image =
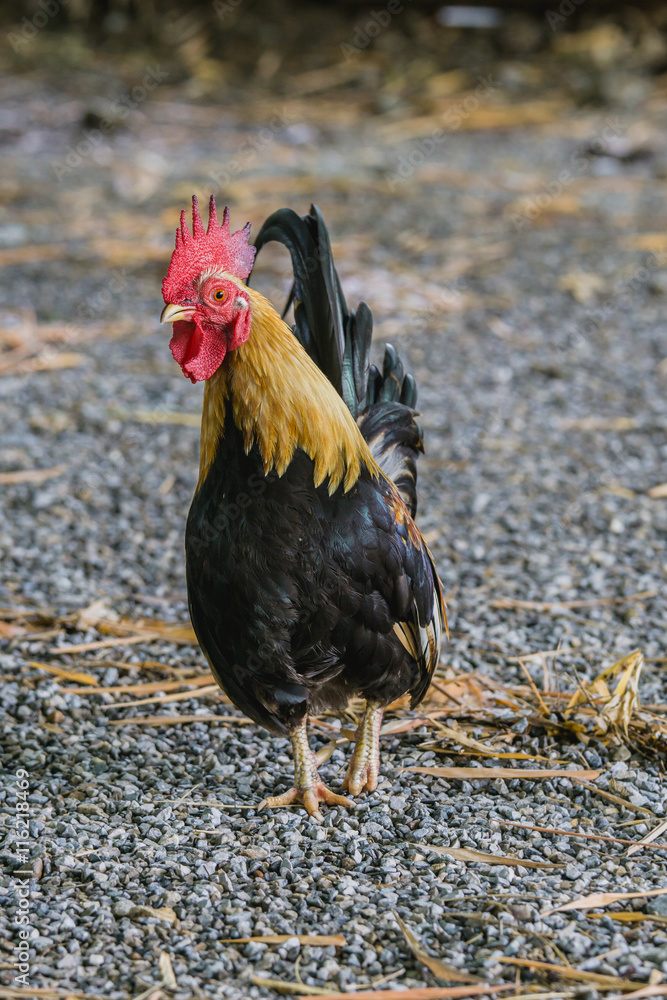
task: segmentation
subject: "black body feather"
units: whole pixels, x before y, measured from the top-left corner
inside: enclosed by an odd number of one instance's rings
[[[389,483],[374,480],[366,471],[347,495],[340,490],[329,496],[326,484],[314,487],[312,460],[299,450],[284,476],[264,475],[262,458],[255,446],[246,456],[241,435],[230,417],[213,466],[193,501],[186,530],[187,578],[191,617],[197,636],[218,681],[239,708],[270,731],[286,733],[309,711],[343,706],[355,692],[386,704],[407,691],[422,691],[425,667],[410,656],[393,631],[395,621],[407,621],[416,632],[432,618],[434,607],[433,570],[427,550],[411,545],[405,527],[396,520]]]

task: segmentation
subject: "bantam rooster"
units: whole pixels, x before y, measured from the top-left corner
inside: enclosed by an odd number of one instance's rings
[[[206,231],[194,197],[191,234],[183,212],[163,290],[162,322],[174,323],[170,349],[187,378],[204,383],[199,479],[186,527],[187,586],[192,624],[214,676],[234,704],[268,731],[289,737],[294,752],[295,786],[284,794],[265,799],[261,806],[282,806],[300,800],[312,817],[321,822],[320,803],[351,806],[350,800],[329,790],[320,778],[307,733],[308,715],[342,707],[355,695],[367,701],[343,788],[353,794],[376,789],[379,770],[379,735],[384,706],[409,691],[413,707],[423,698],[438,660],[445,612],[440,583],[430,554],[413,518],[416,508],[416,458],[422,447],[420,430],[414,419],[415,385],[392,348],[387,346],[382,373],[368,364],[373,320],[366,304],[348,313],[334,265],[326,227],[316,206],[303,219],[287,208],[274,213],[261,228],[255,248],[248,243],[250,225],[231,234],[227,207],[220,225],[212,196]],[[289,327],[266,299],[247,284],[257,250],[270,240],[282,242],[292,252],[295,329]]]

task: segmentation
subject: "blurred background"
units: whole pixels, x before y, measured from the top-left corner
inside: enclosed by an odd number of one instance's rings
[[[304,214],[315,200],[329,224],[344,290],[352,307],[364,298],[374,311],[378,356],[385,338],[395,343],[418,382],[427,453],[421,467],[421,522],[448,591],[454,640],[444,655],[454,664],[507,666],[515,652],[566,645],[584,671],[640,645],[656,668],[663,654],[666,510],[667,347],[663,325],[667,290],[667,5],[608,5],[586,0],[471,6],[392,0],[369,4],[223,0],[192,4],[34,0],[3,4],[1,41],[0,320],[0,500],[1,605],[51,609],[70,614],[100,599],[112,612],[185,621],[182,535],[196,475],[201,388],[186,383],[168,352],[169,332],[159,328],[160,292],[179,212],[195,192],[231,206],[233,225],[254,224],[284,204]],[[280,305],[290,288],[287,256],[270,247],[263,252],[252,280]],[[16,626],[5,624],[5,637],[16,643]]]

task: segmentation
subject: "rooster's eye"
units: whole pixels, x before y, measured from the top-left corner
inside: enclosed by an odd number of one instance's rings
[[[214,292],[212,298],[217,302],[221,302],[225,300],[226,294],[225,290],[219,289]]]

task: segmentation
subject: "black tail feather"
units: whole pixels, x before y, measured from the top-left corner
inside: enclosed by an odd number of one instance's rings
[[[358,419],[359,427],[373,454],[383,470],[394,482],[414,517],[417,507],[417,474],[416,461],[419,453],[423,453],[422,429],[414,418],[414,409],[417,399],[416,383],[411,375],[405,374],[401,360],[394,347],[388,344],[385,348],[382,373],[373,365],[370,370],[364,411]]]
[[[372,327],[372,314],[366,303],[361,303],[355,313],[348,310],[334,263],[327,229],[319,209],[313,204],[310,214],[301,218],[292,209],[281,209],[271,215],[262,226],[255,243],[258,251],[269,241],[278,241],[290,250],[294,274],[294,284],[285,311],[294,300],[295,334],[310,355],[336,388],[355,417],[360,413],[366,392]]]
[[[264,223],[255,242],[258,253],[267,242],[277,241],[290,250],[294,275],[294,283],[283,314],[294,304],[295,336],[342,396],[385,474],[395,482],[412,514],[416,509],[416,457],[423,450],[421,429],[414,419],[413,411],[417,401],[417,389],[413,377],[405,373],[400,357],[392,345],[386,345],[382,371],[370,363],[373,322],[371,310],[363,301],[354,312],[348,309],[334,264],[328,232],[318,206],[311,205],[310,213],[302,218],[288,208],[277,210]]]

